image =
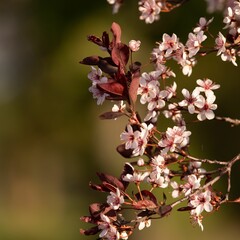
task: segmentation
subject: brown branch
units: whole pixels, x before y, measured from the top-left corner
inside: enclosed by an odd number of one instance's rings
[[[224,121],[230,123],[231,123],[231,127],[237,126],[240,125],[240,120],[238,119],[233,119],[229,117],[224,117],[216,116],[215,119],[217,120]]]

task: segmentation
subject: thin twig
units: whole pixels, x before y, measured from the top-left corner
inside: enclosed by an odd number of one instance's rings
[[[215,119],[217,120],[224,121],[230,123],[231,123],[231,125],[232,127],[240,125],[240,120],[238,119],[233,119],[229,117],[224,117],[216,116]]]

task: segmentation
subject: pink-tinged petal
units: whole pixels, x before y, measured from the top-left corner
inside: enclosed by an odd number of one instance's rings
[[[205,110],[205,115],[208,120],[212,120],[215,116],[214,112],[211,110],[207,110],[206,112]]]
[[[188,106],[188,110],[190,114],[196,113],[195,112],[195,108],[193,104],[191,104]]]
[[[204,206],[204,210],[208,212],[211,212],[213,210],[213,206],[208,202],[209,203],[205,203]]]

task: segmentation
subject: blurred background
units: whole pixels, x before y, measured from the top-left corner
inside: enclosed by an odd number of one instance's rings
[[[112,104],[107,103],[98,108],[89,91],[90,83],[86,76],[91,68],[78,64],[84,57],[101,53],[98,47],[87,41],[86,37],[90,34],[101,36],[103,31],[109,31],[112,21],[118,22],[122,27],[123,34],[122,41],[128,43],[131,39],[142,40],[141,49],[133,58],[147,65],[150,53],[156,41],[161,40],[163,33],[176,33],[184,43],[188,34],[202,16],[207,16],[205,1],[191,1],[170,13],[163,13],[159,22],[149,25],[138,19],[137,1],[126,1],[117,15],[112,15],[112,10],[105,0],[92,1],[60,0],[1,0],[0,5],[0,240],[62,240],[97,239],[80,235],[78,229],[91,226],[82,223],[79,219],[81,215],[88,215],[88,206],[91,202],[105,200],[106,196],[88,189],[89,180],[98,181],[95,175],[97,171],[118,175],[125,161],[114,149],[120,142],[119,135],[123,130],[127,119],[121,119],[114,121],[101,121],[97,116],[111,108]],[[174,211],[168,218],[152,223],[153,227],[134,234],[131,239],[158,239],[166,237],[170,239],[235,239],[240,233],[239,223],[240,206],[235,203],[220,207],[219,211],[204,218],[205,231],[201,232],[200,228],[191,226],[188,214]],[[240,69],[229,63],[224,63],[214,54],[199,60],[190,78],[183,76],[179,68],[173,65],[177,76],[176,81],[180,90],[183,86],[193,90],[196,79],[207,77],[222,85],[216,92],[218,108],[216,115],[239,118],[239,105]],[[230,160],[239,152],[239,129],[222,122],[210,121],[202,123],[190,125],[192,146],[191,151],[194,156],[211,159]],[[236,164],[233,173],[232,198],[240,196],[239,184],[239,164]],[[222,27],[222,14],[214,14],[214,23],[210,29],[215,36]],[[217,185],[224,190],[225,184]]]

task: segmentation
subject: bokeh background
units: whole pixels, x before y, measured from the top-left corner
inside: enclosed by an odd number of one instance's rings
[[[84,57],[101,53],[98,47],[88,42],[85,37],[90,34],[100,36],[103,31],[109,31],[112,21],[118,22],[122,27],[123,34],[122,41],[127,43],[130,39],[138,39],[142,41],[141,51],[135,54],[135,58],[148,66],[148,59],[155,42],[161,39],[163,33],[176,33],[184,43],[188,34],[201,16],[208,16],[205,1],[191,1],[170,13],[162,14],[159,22],[148,25],[138,19],[137,1],[126,1],[119,14],[112,16],[112,10],[105,0],[92,1],[60,0],[1,0],[0,5],[0,240],[62,240],[97,239],[79,235],[79,229],[88,226],[79,220],[80,216],[88,214],[88,206],[91,202],[104,200],[106,196],[88,189],[89,180],[97,181],[95,173],[99,171],[118,175],[125,161],[116,153],[115,148],[120,142],[119,137],[126,123],[126,118],[115,121],[102,121],[98,118],[99,114],[110,109],[112,104],[107,103],[98,108],[88,91],[90,85],[87,75],[89,68],[78,63]],[[221,208],[214,214],[210,214],[204,219],[205,231],[201,232],[200,228],[191,226],[187,213],[173,212],[169,217],[153,223],[153,227],[134,234],[132,239],[158,239],[162,238],[175,239],[238,239],[240,232],[240,205],[230,204]],[[176,81],[179,87],[194,88],[196,79],[207,77],[222,85],[216,93],[218,106],[217,115],[239,118],[239,105],[240,69],[229,63],[224,63],[214,54],[199,60],[190,78],[183,76],[178,68],[173,65],[177,75]],[[233,128],[223,122],[209,121],[199,124],[192,124],[190,127],[193,132],[191,139],[192,143],[191,151],[193,155],[209,159],[228,160],[234,157],[239,151],[239,128]],[[236,164],[233,173],[232,198],[240,196],[239,183],[239,164]],[[214,35],[222,28],[222,14],[214,14],[214,23],[210,29]],[[227,185],[223,183],[218,186],[223,189]]]

